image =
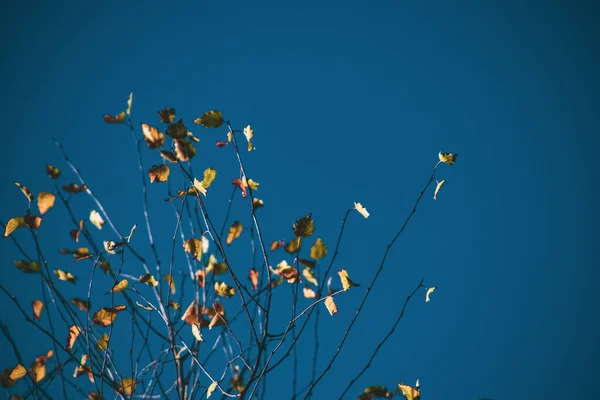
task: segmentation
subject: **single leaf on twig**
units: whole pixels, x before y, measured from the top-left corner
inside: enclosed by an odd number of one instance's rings
[[[53,351],[49,350],[46,355],[41,355],[37,356],[35,362],[31,364],[30,371],[30,375],[35,383],[40,382],[46,375],[46,367],[45,365],[47,360],[53,356]]]
[[[437,200],[437,195],[442,186],[444,185],[446,181],[444,180],[440,181],[436,181],[437,183],[437,185],[434,194],[433,199],[436,200]]]
[[[272,252],[284,246],[285,242],[283,240],[279,240],[271,243],[270,249]]]
[[[429,302],[430,300],[430,296],[434,291],[437,288],[435,287],[431,287],[427,289],[426,294],[426,302]]]
[[[206,189],[210,186],[216,177],[217,174],[215,169],[211,168],[207,168],[204,172],[203,175],[203,179],[201,182],[203,187]]]
[[[107,114],[105,114],[103,118],[105,123],[113,124],[117,124],[125,122],[126,114],[125,112],[122,112],[115,116],[114,116]]]
[[[90,213],[89,219],[91,223],[99,229],[101,230],[103,225],[105,222],[101,216],[96,210],[92,210]]]
[[[39,192],[37,200],[38,204],[38,208],[40,212],[41,215],[45,214],[47,211],[53,207],[55,202],[55,198],[56,198],[54,194],[46,192]]]
[[[398,386],[402,393],[406,398],[408,400],[420,400],[420,388],[418,387],[412,387],[412,386],[401,383],[402,384],[398,384]]]
[[[194,123],[199,124],[206,128],[217,128],[222,125],[223,121],[223,117],[221,112],[217,110],[210,110],[206,112],[201,116],[195,120],[194,119]]]
[[[164,123],[169,125],[173,123],[175,119],[176,110],[173,108],[165,108],[157,112],[160,120]]]
[[[212,394],[216,389],[218,385],[218,383],[217,381],[213,381],[209,386],[207,390],[207,398],[210,398]]]
[[[80,193],[85,191],[87,190],[87,186],[88,185],[84,184],[80,186],[74,183],[70,183],[72,184],[63,185],[62,188],[65,192],[72,194]]]
[[[303,277],[309,282],[316,286],[318,286],[318,282],[312,269],[308,268],[304,268],[302,272]]]
[[[331,315],[333,315],[337,313],[338,311],[338,309],[336,305],[332,296],[328,296],[324,301],[324,303],[326,307],[330,314]]]
[[[319,238],[315,241],[315,242],[311,248],[310,253],[310,257],[314,259],[318,260],[324,257],[327,253],[327,248],[323,241]]]
[[[232,180],[232,184],[238,187],[241,191],[243,198],[246,198],[247,194],[245,182],[241,179],[239,178],[237,178]]]
[[[342,269],[337,271],[340,278],[342,285],[344,291],[348,290],[351,287],[355,286],[359,286],[361,285],[354,282],[350,279],[346,270]]]
[[[312,219],[312,214],[310,214],[297,220],[293,225],[292,230],[294,234],[298,237],[307,237],[311,236],[314,232],[314,222]]]
[[[67,338],[67,342],[65,348],[66,351],[71,351],[75,342],[77,338],[81,332],[81,328],[76,325],[72,325],[69,329],[69,332]]]
[[[441,162],[443,162],[449,165],[453,165],[454,164],[456,159],[458,156],[458,154],[446,153],[440,152],[438,156],[439,156],[440,163]]]
[[[301,246],[301,237],[295,237],[295,238],[291,240],[285,245],[284,250],[288,253],[292,254],[297,252],[300,250]]]
[[[128,280],[126,279],[122,279],[121,281],[114,285],[112,289],[108,292],[105,294],[116,293],[117,293],[127,289],[128,285]]]
[[[240,221],[236,221],[230,226],[229,231],[226,239],[226,243],[229,245],[242,234],[243,227]]]
[[[160,147],[164,144],[164,134],[160,132],[157,128],[144,123],[141,124],[143,135],[144,135],[144,139],[149,149],[156,149]]]
[[[234,296],[236,292],[236,288],[230,286],[223,282],[215,282],[215,286],[214,287],[215,291],[218,295],[223,297],[230,298]]]
[[[303,293],[304,297],[309,299],[316,298],[316,294],[313,289],[308,286],[305,286],[303,289]]]
[[[4,236],[7,237],[16,229],[27,225],[24,218],[22,217],[14,217],[9,220],[6,225],[5,230]]]
[[[363,204],[356,202],[354,202],[354,207],[364,218],[368,218],[370,215],[366,208],[361,205]]]
[[[109,335],[106,333],[104,333],[98,340],[96,343],[96,347],[99,351],[100,350],[106,351],[108,347],[109,341]]]
[[[154,287],[158,286],[158,283],[151,273],[148,273],[139,277],[139,281],[140,283],[144,283],[150,286]]]
[[[35,261],[34,261],[15,260],[14,262],[17,267],[18,268],[25,273],[37,273],[41,271],[41,267],[39,262]]]
[[[257,270],[251,267],[248,278],[250,281],[252,285],[253,290],[255,290],[255,292],[258,288],[258,278],[259,274]]]
[[[54,269],[54,273],[58,278],[58,279],[63,281],[67,281],[73,284],[75,284],[77,279],[77,277],[73,276],[71,273],[57,269]]]
[[[87,312],[91,307],[90,301],[89,303],[88,301],[75,297],[71,299],[71,303],[77,307],[82,311]]]
[[[252,143],[251,140],[253,136],[253,131],[249,124],[244,128],[243,132],[244,136],[245,136],[248,143],[248,151],[256,150]]]
[[[30,202],[32,202],[34,198],[33,194],[31,192],[26,186],[22,185],[19,182],[15,182],[15,185],[20,189]]]
[[[181,161],[189,161],[195,156],[196,152],[196,148],[192,143],[187,140],[183,139],[175,139],[175,151],[177,158]]]
[[[61,173],[59,169],[49,164],[47,164],[46,168],[46,172],[49,177],[54,180],[58,179],[60,177]]]

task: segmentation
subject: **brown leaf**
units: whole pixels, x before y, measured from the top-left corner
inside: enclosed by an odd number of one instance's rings
[[[72,184],[65,185],[61,188],[65,191],[71,194],[74,194],[83,192],[87,190],[87,186],[88,185],[84,184],[80,186],[74,183],[70,183]]]
[[[232,184],[238,187],[241,191],[243,198],[246,198],[247,196],[246,186],[242,179],[238,178],[232,180]]]
[[[229,245],[242,234],[243,227],[240,221],[236,221],[230,226],[229,231],[226,239],[226,243]]]
[[[284,244],[285,244],[283,240],[279,240],[271,243],[270,249],[272,252],[284,246]]]
[[[38,321],[40,320],[41,312],[43,308],[44,304],[42,301],[35,299],[32,303],[32,307],[35,320]]]
[[[91,304],[88,301],[75,297],[71,299],[71,303],[75,305],[77,307],[82,311],[86,312],[91,308]]]
[[[60,177],[61,173],[59,169],[49,164],[47,164],[46,168],[46,172],[49,177],[54,180],[58,179]]]
[[[176,110],[173,108],[165,108],[157,112],[160,120],[164,123],[169,125],[173,123],[175,118]]]
[[[142,122],[141,126],[143,135],[144,135],[144,139],[149,149],[156,149],[160,147],[164,144],[165,139],[163,134],[156,128]]]
[[[79,228],[78,230],[76,229],[70,231],[70,235],[73,240],[77,243],[78,243],[80,234],[83,228],[84,222],[83,218],[79,223]]]
[[[54,269],[54,273],[58,278],[58,279],[63,281],[67,281],[73,284],[75,284],[77,279],[77,277],[73,276],[71,273],[57,269]]]
[[[20,189],[30,202],[32,202],[34,198],[33,194],[31,192],[26,186],[22,185],[19,182],[15,182],[15,185]]]
[[[183,139],[175,139],[175,151],[177,158],[181,161],[189,161],[195,156],[196,152],[196,148],[192,143],[187,140]]]
[[[101,309],[94,314],[92,320],[93,323],[104,327],[111,325],[114,321],[116,317],[119,312],[125,310],[127,307],[124,305],[120,305],[113,307],[106,307]]]
[[[67,342],[65,348],[66,351],[71,351],[76,340],[78,336],[81,332],[81,328],[75,325],[73,325],[69,328],[69,332],[67,338]]]
[[[258,287],[258,278],[259,274],[257,270],[253,268],[250,270],[248,278],[251,282],[253,290],[255,290],[256,291]]]
[[[125,112],[121,112],[121,113],[115,116],[109,115],[110,114],[105,114],[103,118],[105,123],[112,124],[116,124],[123,123],[125,120],[126,114]]]
[[[168,179],[170,173],[170,169],[168,165],[154,165],[148,170],[148,174],[150,178],[150,183],[159,182],[166,182]]]
[[[40,212],[41,215],[45,214],[46,212],[54,206],[55,200],[55,195],[51,193],[45,192],[40,192],[38,195],[38,208]]]
[[[298,237],[307,237],[311,236],[314,232],[314,222],[311,214],[301,218],[294,223],[292,229],[293,233]]]

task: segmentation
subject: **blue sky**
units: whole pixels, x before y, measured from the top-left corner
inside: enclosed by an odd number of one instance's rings
[[[51,139],[59,140],[122,232],[139,225],[135,245],[151,259],[143,222],[140,179],[134,143],[127,128],[103,124],[102,114],[121,112],[130,92],[134,93],[132,117],[138,134],[141,121],[158,125],[156,110],[172,106],[200,141],[192,166],[197,174],[211,166],[219,173],[206,203],[220,227],[231,191],[230,180],[238,174],[233,152],[213,146],[227,131],[203,129],[191,122],[209,109],[220,109],[238,130],[252,124],[257,150],[243,156],[250,175],[262,184],[256,193],[267,205],[258,213],[266,241],[292,237],[290,226],[297,218],[312,212],[318,236],[333,248],[346,209],[359,200],[372,214],[368,220],[351,213],[334,269],[344,268],[362,285],[338,297],[339,313],[333,317],[321,313],[319,372],[331,357],[389,242],[408,214],[442,150],[461,154],[455,166],[441,166],[436,177],[447,181],[435,203],[431,187],[405,232],[390,253],[381,276],[331,373],[316,388],[315,399],[338,398],[392,325],[406,296],[422,278],[427,286],[439,287],[426,305],[423,291],[411,302],[399,328],[346,398],[356,398],[365,386],[420,381],[424,398],[515,398],[546,399],[563,397],[565,389],[573,398],[589,398],[597,391],[598,317],[595,287],[600,277],[592,252],[598,218],[593,167],[598,146],[599,108],[597,8],[592,2],[527,1],[330,2],[184,2],[173,5],[150,2],[22,6],[13,5],[4,12],[3,33],[2,91],[5,151],[0,161],[0,185],[3,189],[1,221],[24,212],[27,203],[13,184],[18,180],[36,192],[53,188],[43,171],[47,162],[62,168],[64,183],[75,180]],[[59,204],[45,218],[39,233],[52,266],[77,272],[82,282],[73,288],[61,281],[60,288],[81,295],[90,272],[90,264],[73,264],[54,250],[73,246],[67,232],[74,227]],[[20,257],[11,240],[0,240],[0,282],[27,304],[39,293],[39,278],[21,274],[11,261]],[[164,185],[150,186],[151,212],[163,263],[169,258],[174,221]],[[0,315],[30,359],[48,347],[8,302]],[[290,398],[290,363],[269,379],[270,398]],[[301,345],[299,388],[311,377],[313,333]],[[243,272],[250,266],[248,242],[240,241],[229,250]],[[281,287],[277,306],[285,325],[291,297],[289,287]],[[72,198],[74,208],[83,219],[94,205],[87,196]],[[3,337],[0,351],[3,369],[16,362],[11,348]],[[234,204],[231,216],[250,226],[242,202]],[[33,246],[24,230],[14,233],[31,250]],[[143,152],[147,165],[160,162],[152,152]],[[132,262],[128,274],[141,274],[141,266]],[[108,230],[102,230],[95,240],[107,240]]]

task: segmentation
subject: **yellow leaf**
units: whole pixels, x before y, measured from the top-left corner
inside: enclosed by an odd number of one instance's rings
[[[180,309],[180,305],[176,302],[172,300],[169,300],[168,302],[168,306],[174,308],[172,309],[176,310]]]
[[[175,294],[176,292],[176,288],[174,280],[171,274],[168,274],[164,275],[163,279],[168,283],[172,294]]]
[[[301,239],[300,237],[296,237],[287,243],[284,248],[285,251],[290,254],[295,253],[299,251],[301,246]]]
[[[253,198],[252,207],[253,210],[255,210],[264,206],[264,201],[258,198]]]
[[[83,228],[84,222],[84,220],[80,220],[79,224],[79,228],[78,230],[76,229],[70,231],[70,235],[73,240],[77,243],[78,243],[79,239],[79,237]]]
[[[154,166],[149,169],[151,170],[148,170],[148,174],[150,179],[150,183],[159,182],[166,182],[168,179],[170,173],[170,169],[168,165],[154,165]]]
[[[127,102],[127,107],[128,105],[126,112],[127,115],[130,115],[131,111],[132,103],[133,93],[130,93],[130,94],[129,98]]]
[[[58,279],[63,281],[67,281],[73,284],[75,284],[77,279],[77,277],[73,276],[71,273],[63,271],[58,269],[54,269],[54,273],[58,278]]]
[[[55,195],[51,193],[45,192],[40,192],[38,195],[38,208],[40,212],[41,215],[45,214],[48,210],[54,206],[55,200]]]
[[[125,305],[119,305],[114,307],[107,307],[103,308],[98,311],[93,315],[92,322],[97,325],[103,326],[105,327],[111,325],[114,321],[118,313],[123,310],[127,308]]]
[[[304,268],[302,272],[303,277],[309,282],[316,286],[318,286],[318,282],[316,278],[312,269],[308,268]]]
[[[193,323],[191,326],[192,332],[194,336],[197,341],[204,341],[204,339],[202,337],[201,331],[200,327],[198,323]]]
[[[196,260],[200,260],[201,259],[202,249],[202,242],[198,239],[196,239],[192,238],[185,241],[183,245],[185,251],[188,253],[192,254],[193,256]]]
[[[313,289],[308,286],[305,286],[303,289],[303,293],[305,298],[310,298],[308,299],[316,298],[316,294]]]
[[[337,271],[340,278],[342,285],[344,291],[348,290],[351,287],[356,286],[360,286],[360,284],[355,283],[350,279],[346,270],[342,269]]]
[[[71,194],[74,194],[83,192],[87,190],[87,186],[88,185],[84,184],[80,186],[74,183],[70,183],[72,184],[65,185],[61,188],[65,191]]]
[[[9,220],[6,225],[5,230],[4,236],[7,237],[16,229],[27,225],[23,217],[14,217]]]
[[[108,333],[104,333],[98,340],[96,344],[96,348],[99,350],[101,350],[106,351],[108,347],[109,341],[109,337]]]
[[[242,234],[243,227],[241,223],[242,222],[236,221],[230,226],[229,231],[226,239],[226,243],[229,245]]]
[[[436,180],[437,184],[436,188],[435,190],[434,195],[433,197],[435,201],[437,199],[437,195],[442,186],[444,185],[446,181],[444,180],[437,182]]]
[[[257,182],[251,179],[248,179],[247,182],[247,186],[251,188],[253,190],[257,190],[260,184],[260,183]]]
[[[60,177],[61,173],[59,169],[49,164],[47,164],[46,168],[46,172],[49,177],[54,180],[58,179]]]
[[[77,261],[92,257],[91,256],[91,255],[88,248],[84,247],[80,247],[82,248],[77,248],[73,253],[73,262]]]
[[[454,164],[456,159],[458,156],[458,154],[446,153],[439,152],[439,158],[440,162],[443,162],[449,164],[447,165],[452,165]]]
[[[437,288],[435,287],[432,287],[428,288],[428,289],[426,293],[426,302],[429,302],[430,300],[430,296],[434,291]]]
[[[45,366],[47,359],[51,358],[53,354],[53,350],[49,350],[46,355],[37,356],[35,362],[31,364],[30,370],[30,374],[34,382],[38,382],[42,380],[46,375],[46,366]]]
[[[130,378],[126,378],[121,381],[119,389],[121,392],[127,395],[131,395],[135,389],[136,385],[136,383],[134,379]]]
[[[364,218],[368,218],[370,215],[368,211],[360,204],[362,203],[354,202],[354,207]]]
[[[272,252],[284,246],[284,242],[283,240],[279,240],[277,241],[273,241],[270,246],[270,248],[271,252]]]
[[[156,128],[144,123],[141,124],[143,135],[144,135],[144,139],[147,144],[148,148],[152,149],[156,149],[160,147],[164,144],[164,134],[162,133]]]
[[[216,389],[218,385],[218,383],[217,381],[213,381],[209,387],[208,386],[207,393],[207,398],[209,398]]]
[[[77,365],[74,371],[73,378],[78,378],[78,377],[83,375],[87,375],[90,382],[94,382],[94,377],[90,367],[85,365],[88,359],[88,358],[87,354],[83,354],[81,358],[79,365]]]
[[[311,236],[314,232],[314,222],[311,214],[301,218],[294,223],[292,230],[294,234],[298,237],[307,237]]]
[[[22,185],[19,182],[15,182],[15,185],[20,189],[30,202],[32,202],[34,198],[33,194],[31,192],[26,186]]]
[[[99,229],[101,230],[102,226],[105,222],[101,216],[96,210],[92,210],[90,213],[89,219],[91,223]]]
[[[198,181],[195,177],[194,179],[194,183],[193,184],[197,191],[205,196],[207,195],[207,191],[205,187],[203,186],[202,182]]]
[[[202,186],[206,189],[210,186],[216,177],[216,170],[212,168],[208,168],[204,171],[203,175]]]
[[[215,286],[214,287],[215,291],[218,295],[223,297],[230,298],[234,296],[236,292],[236,289],[230,286],[223,282],[215,282]]]
[[[338,311],[338,309],[336,305],[332,296],[328,296],[324,301],[324,303],[326,307],[330,314],[331,315],[333,315],[337,313]]]
[[[174,139],[179,140],[185,139],[187,136],[187,129],[184,124],[182,119],[181,119],[176,123],[172,124],[167,128],[166,133],[169,136]]]
[[[38,300],[34,300],[32,303],[32,307],[34,315],[35,320],[38,321],[40,320],[41,312],[43,308],[44,304],[42,301]]]
[[[110,291],[105,294],[113,293],[117,293],[127,289],[128,285],[128,281],[127,279],[123,279],[115,285],[113,287]]]
[[[75,297],[71,299],[71,303],[75,305],[77,307],[82,311],[86,312],[91,308],[91,304],[88,301]]]
[[[310,253],[310,257],[314,259],[318,260],[324,257],[327,253],[327,248],[323,241],[319,238],[315,241],[315,242],[311,248]]]
[[[206,128],[217,128],[222,125],[223,121],[223,117],[221,112],[217,110],[210,110],[206,112],[201,116],[195,120],[194,119],[194,123],[199,124]]]
[[[15,260],[14,262],[17,267],[18,268],[22,271],[26,273],[36,273],[41,271],[41,268],[39,262],[35,261],[34,261]]]
[[[17,380],[25,376],[27,371],[26,371],[25,367],[19,364],[17,364],[12,370],[10,374],[10,378],[16,381]]]
[[[175,139],[175,151],[177,158],[181,161],[189,161],[194,157],[196,153],[196,149],[192,143],[187,140],[181,139]]]
[[[13,368],[8,368],[0,373],[0,386],[5,388],[9,388],[15,385],[17,380],[23,377],[26,373],[26,369],[22,365],[18,364]]]
[[[251,282],[253,290],[255,290],[255,292],[258,288],[258,278],[259,274],[257,270],[253,268],[250,270],[248,278]]]
[[[219,275],[224,273],[228,271],[228,267],[226,263],[217,263],[215,256],[211,254],[206,268],[205,271],[206,274],[211,273],[214,275]]]
[[[158,286],[158,282],[155,279],[152,274],[148,273],[144,275],[139,277],[139,281],[148,285],[154,287]]]
[[[243,133],[247,140],[248,144],[248,151],[250,151],[255,149],[251,142],[251,140],[253,136],[253,131],[250,125],[248,125],[244,128]]]
[[[404,384],[402,383],[403,384],[398,384],[399,388],[404,396],[405,396],[407,400],[420,400],[420,388],[415,388],[409,385]]]
[[[159,111],[158,110],[158,115],[161,121],[162,122],[170,125],[174,122],[176,111],[174,108],[165,108]]]
[[[67,338],[67,342],[65,348],[66,351],[71,351],[76,340],[78,336],[81,332],[81,328],[75,325],[73,325],[69,328],[69,332]]]
[[[155,309],[151,306],[144,305],[136,301],[136,305],[139,307],[144,309],[148,311],[154,311]]]

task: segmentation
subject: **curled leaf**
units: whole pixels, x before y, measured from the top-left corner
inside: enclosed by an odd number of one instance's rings
[[[217,381],[213,381],[209,386],[207,390],[207,398],[209,398],[216,389],[218,385],[218,383]]]
[[[196,301],[192,301],[192,302],[188,307],[181,318],[181,320],[186,322],[188,324],[193,324],[199,321],[199,319],[201,312],[201,307],[197,305],[196,306]]]
[[[131,114],[132,102],[133,97],[133,93],[130,93],[129,98],[127,102],[127,105],[126,114],[129,115]]]
[[[84,220],[80,220],[79,224],[79,228],[78,230],[76,229],[70,231],[70,235],[73,240],[77,243],[79,241],[79,237],[84,225]]]
[[[430,287],[426,292],[426,302],[429,302],[430,300],[430,296],[434,291],[437,288],[435,287]]]
[[[33,194],[31,192],[26,186],[22,185],[19,182],[15,182],[15,185],[20,189],[30,202],[32,202],[34,198]]]
[[[201,181],[198,181],[195,177],[194,180],[194,184],[193,182],[194,187],[197,191],[205,196],[207,195],[207,191],[205,187],[203,185]]]
[[[139,281],[140,283],[144,283],[150,286],[154,287],[158,286],[158,283],[152,274],[148,273],[144,275],[139,277]]]
[[[257,270],[251,267],[248,278],[251,282],[253,290],[255,290],[255,292],[258,288],[258,278],[259,274]]]
[[[56,198],[54,194],[46,192],[39,192],[37,200],[38,204],[38,208],[40,212],[41,215],[45,214],[47,211],[53,207],[55,202],[55,198]]]
[[[91,304],[87,301],[76,297],[71,299],[71,303],[77,307],[82,311],[86,312],[91,308]]]
[[[60,170],[57,168],[49,164],[47,164],[46,169],[46,173],[51,179],[55,180],[59,178],[61,174]]]
[[[338,311],[338,309],[336,305],[332,296],[328,296],[324,301],[325,306],[330,314],[331,315],[333,315],[337,313]]]
[[[177,155],[171,151],[169,151],[161,150],[160,153],[161,157],[166,160],[172,163],[178,162],[177,161]]]
[[[165,108],[157,112],[160,120],[164,123],[169,125],[173,123],[175,118],[176,110],[173,108]]]
[[[143,136],[148,148],[152,149],[156,149],[160,147],[164,144],[164,134],[162,133],[156,128],[144,123],[141,124]]]
[[[236,289],[230,286],[223,282],[215,282],[215,286],[214,287],[215,291],[218,295],[223,297],[230,298],[234,296],[236,292]]]
[[[236,221],[230,226],[229,231],[226,239],[226,243],[229,245],[242,234],[243,227],[240,221]]]
[[[370,215],[366,208],[361,205],[363,204],[356,202],[354,202],[354,207],[364,218],[368,218]]]
[[[258,198],[253,198],[252,207],[253,210],[255,210],[264,206],[264,201]]]
[[[359,286],[361,285],[354,282],[350,279],[346,270],[342,269],[337,271],[340,278],[342,285],[344,291],[348,290],[351,287],[355,286]]]
[[[111,325],[114,321],[116,317],[119,312],[125,310],[127,307],[124,305],[119,305],[114,307],[106,307],[101,309],[94,314],[92,318],[92,322],[97,325],[105,327]]]
[[[223,121],[223,117],[221,112],[217,110],[210,110],[206,112],[201,116],[195,120],[194,119],[194,123],[199,124],[206,128],[217,128],[222,125]]]
[[[443,162],[449,165],[453,165],[454,164],[456,159],[458,156],[458,154],[446,153],[440,152],[438,156],[439,156],[440,163],[441,162]]]
[[[127,289],[129,284],[127,279],[122,279],[121,281],[114,285],[111,291],[110,291],[105,294],[116,293],[117,293]]]
[[[148,174],[150,178],[150,183],[159,182],[166,182],[168,179],[170,173],[170,169],[168,165],[154,165],[148,170]]]
[[[257,182],[251,179],[248,179],[245,184],[253,190],[258,190],[260,183]]]
[[[198,239],[193,238],[185,241],[183,245],[185,251],[188,253],[192,254],[193,256],[196,260],[200,260],[201,259],[202,251],[202,242]]]
[[[63,281],[67,281],[73,284],[75,284],[77,279],[77,277],[73,276],[71,273],[57,269],[54,269],[54,273],[58,278],[58,279]]]
[[[32,307],[35,320],[38,321],[40,320],[41,312],[43,308],[44,304],[42,301],[35,299],[32,303]]]
[[[114,116],[107,114],[105,114],[103,118],[105,123],[112,124],[117,124],[122,123],[125,121],[126,113],[122,112],[115,116]]]
[[[284,246],[284,244],[285,244],[283,240],[279,240],[271,243],[270,249],[272,252]]]
[[[442,186],[444,185],[446,181],[444,180],[440,181],[436,181],[437,183],[436,190],[435,188],[434,197],[433,195],[434,200],[437,200],[437,195]]]
[[[199,323],[192,323],[191,326],[192,332],[194,336],[197,341],[204,341],[204,340],[201,333],[201,328]]]
[[[47,360],[53,356],[53,351],[49,350],[46,355],[41,355],[37,356],[35,362],[31,364],[30,371],[30,375],[35,383],[40,382],[46,375],[46,367],[45,365]]]
[[[243,198],[246,198],[247,195],[246,186],[243,180],[239,178],[237,178],[232,180],[232,184],[240,188]]]
[[[249,124],[244,128],[243,132],[244,136],[245,136],[248,143],[248,151],[256,150],[255,149],[255,148],[251,142],[251,140],[253,136],[253,131]]]
[[[401,383],[402,384],[398,384],[398,386],[402,393],[406,398],[408,400],[420,400],[420,388],[418,387],[412,387],[412,386]]]
[[[75,342],[77,338],[81,332],[81,328],[76,325],[72,325],[69,329],[69,332],[67,338],[67,342],[65,348],[66,351],[71,351]]]
[[[103,225],[105,222],[101,216],[96,210],[92,210],[90,213],[89,219],[91,223],[99,229],[101,230]]]

